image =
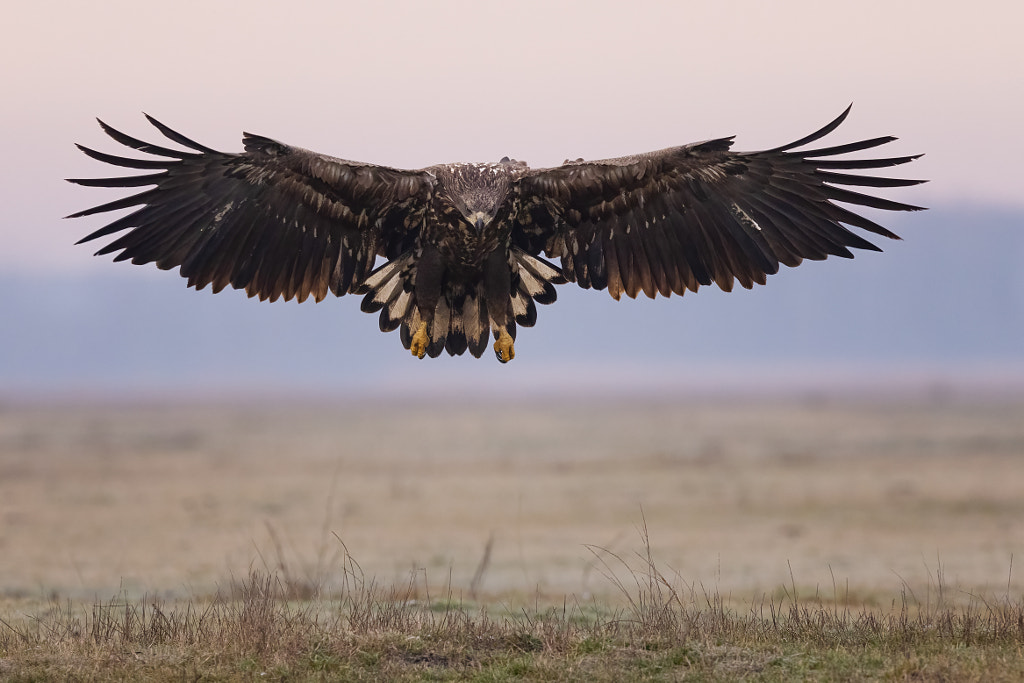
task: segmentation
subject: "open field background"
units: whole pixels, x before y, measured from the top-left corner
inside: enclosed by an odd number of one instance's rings
[[[561,602],[563,596],[614,596],[616,589],[602,574],[598,546],[631,561],[644,546],[639,530],[645,521],[651,550],[661,569],[682,586],[710,589],[739,602],[791,587],[856,604],[887,606],[907,585],[921,596],[942,579],[949,600],[975,593],[1021,595],[1024,573],[1011,565],[1024,559],[1024,403],[774,401],[609,403],[597,401],[450,404],[340,403],[296,406],[7,406],[0,414],[0,594],[13,598],[56,596],[84,599],[146,594],[170,599],[209,595],[255,568],[280,573],[293,582],[327,589],[342,576],[344,547],[368,575],[385,584],[408,582],[412,571],[421,584],[452,587],[457,595],[524,596]]]

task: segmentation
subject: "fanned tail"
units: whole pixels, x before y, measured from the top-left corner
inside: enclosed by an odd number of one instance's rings
[[[471,281],[447,280],[427,330],[429,341],[426,352],[429,357],[438,357],[444,350],[454,357],[468,351],[479,359],[488,348],[488,334],[493,330],[496,339],[499,329],[489,312],[482,277]],[[416,304],[415,287],[416,263],[413,252],[409,252],[378,268],[366,278],[360,291],[365,293],[360,309],[368,313],[379,312],[379,327],[384,333],[399,329],[401,341],[405,349],[410,349],[413,336],[423,320]],[[536,304],[550,304],[556,300],[555,285],[564,283],[565,279],[558,267],[513,247],[509,257],[511,279],[506,330],[515,339],[517,325],[532,327],[537,321]]]

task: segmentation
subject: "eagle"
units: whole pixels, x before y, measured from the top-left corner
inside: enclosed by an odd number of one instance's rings
[[[850,249],[881,250],[851,228],[898,240],[896,234],[846,206],[913,212],[922,208],[848,188],[892,188],[925,182],[855,172],[907,164],[921,155],[866,159],[844,156],[895,141],[891,135],[825,147],[806,148],[836,129],[850,113],[850,107],[818,131],[789,144],[758,152],[732,152],[732,136],[635,155],[593,161],[569,160],[557,167],[536,169],[507,157],[493,163],[449,163],[408,170],[336,158],[243,132],[243,153],[222,153],[187,138],[147,114],[148,122],[182,150],[146,142],[98,122],[111,139],[150,158],[117,156],[77,145],[87,156],[114,166],[150,172],[120,177],[68,179],[83,186],[149,189],[72,214],[71,218],[138,207],[81,239],[79,243],[122,233],[95,253],[164,269],[178,268],[190,287],[218,292],[230,285],[262,300],[322,300],[329,294],[362,294],[361,311],[378,313],[381,332],[399,329],[402,345],[418,358],[470,353],[479,359],[493,333],[493,350],[502,364],[514,358],[517,326],[532,327],[537,319],[537,305],[556,301],[556,285],[572,282],[585,289],[606,290],[614,299],[680,295],[714,283],[728,293],[736,282],[748,290],[781,268],[833,256],[853,258]]]

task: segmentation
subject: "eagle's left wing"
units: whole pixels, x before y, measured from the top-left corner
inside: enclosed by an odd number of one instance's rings
[[[821,260],[830,255],[853,257],[848,247],[878,250],[874,245],[847,229],[843,224],[895,239],[896,234],[835,202],[889,210],[910,211],[922,208],[850,190],[843,186],[896,187],[924,182],[849,173],[845,171],[882,168],[907,163],[917,156],[863,160],[831,158],[837,155],[873,148],[896,139],[884,137],[831,147],[793,151],[830,133],[846,118],[849,108],[830,124],[801,140],[768,151],[744,153],[730,151],[731,137],[634,156],[591,162],[567,162],[562,167],[532,170],[518,181],[518,227],[512,239],[526,251],[560,258],[564,275],[584,288],[607,289],[616,300],[624,293],[633,298],[642,290],[647,296],[679,294],[714,282],[727,292],[736,280],[747,289],[779,270],[779,263],[795,267],[804,259]]]

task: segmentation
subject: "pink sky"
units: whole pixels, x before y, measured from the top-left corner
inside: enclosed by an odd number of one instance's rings
[[[1019,33],[1024,23],[1024,4],[1016,2],[631,2],[579,2],[410,2],[338,3],[183,2],[21,3],[6,11],[0,33],[0,133],[3,137],[0,269],[112,268],[73,241],[102,224],[100,218],[61,222],[60,216],[119,195],[66,184],[63,177],[102,175],[108,171],[75,151],[73,141],[116,152],[94,123],[95,115],[136,136],[156,136],[139,112],[145,111],[206,144],[235,152],[243,129],[346,158],[412,168],[450,160],[493,160],[507,154],[539,166],[559,164],[566,157],[604,158],[736,133],[738,150],[774,146],[807,134],[855,102],[853,114],[831,141],[888,134],[901,137],[888,154],[928,153],[909,173],[932,183],[900,192],[900,199],[933,206],[965,201],[1024,207],[1019,159],[1024,158],[1024,50]]]

